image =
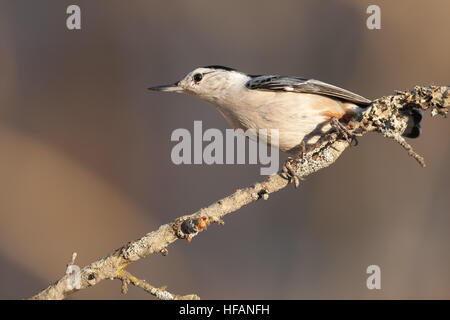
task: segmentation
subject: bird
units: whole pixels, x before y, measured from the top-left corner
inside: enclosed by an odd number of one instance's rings
[[[183,93],[192,95],[213,105],[222,115],[234,129],[248,130],[273,129],[278,129],[278,146],[279,150],[290,155],[296,155],[303,150],[305,145],[313,145],[330,130],[336,129],[346,135],[345,123],[351,118],[367,109],[373,101],[360,95],[333,85],[317,80],[293,76],[271,75],[250,75],[232,68],[218,65],[212,65],[197,68],[190,72],[182,79],[172,84],[161,85],[147,88],[154,91]],[[403,135],[410,138],[415,138],[419,136],[421,130],[420,123],[422,115],[418,113],[410,113],[408,120],[408,125]]]

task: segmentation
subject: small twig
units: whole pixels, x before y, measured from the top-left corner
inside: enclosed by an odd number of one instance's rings
[[[182,296],[171,293],[167,291],[165,287],[157,288],[153,286],[144,280],[140,280],[127,271],[123,270],[119,274],[117,278],[122,281],[122,293],[126,294],[128,290],[128,284],[132,284],[137,287],[141,288],[152,295],[161,300],[198,300],[201,298],[195,294],[186,295]]]
[[[73,252],[71,259],[71,260],[68,264],[67,266],[74,265],[75,263],[76,258],[77,256],[77,252]]]
[[[406,142],[406,140],[397,132],[389,130],[383,130],[382,133],[385,137],[392,139],[398,143],[407,151],[409,155],[415,159],[422,167],[426,167],[425,160],[422,156],[415,152],[412,146]]]

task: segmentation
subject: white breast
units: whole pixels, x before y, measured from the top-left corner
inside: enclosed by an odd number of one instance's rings
[[[279,147],[281,151],[286,152],[292,151],[299,152],[296,150],[292,150],[300,144],[304,139],[306,143],[314,143],[319,137],[323,129],[328,130],[330,126],[323,128],[329,118],[324,112],[339,114],[343,115],[345,112],[343,105],[340,101],[320,95],[299,93],[292,92],[252,90],[246,89],[244,86],[238,85],[232,88],[216,101],[218,109],[234,128],[240,128],[244,130],[251,129],[278,129],[279,133]]]

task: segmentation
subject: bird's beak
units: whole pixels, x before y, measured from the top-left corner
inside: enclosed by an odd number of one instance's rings
[[[176,83],[174,84],[162,85],[148,88],[148,89],[153,91],[170,92],[183,92],[184,90],[183,88],[178,85],[178,83]]]

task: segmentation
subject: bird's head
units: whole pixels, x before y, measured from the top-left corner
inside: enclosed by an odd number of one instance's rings
[[[191,94],[200,98],[211,102],[215,102],[220,99],[220,97],[224,95],[230,87],[241,86],[248,80],[248,76],[240,72],[230,68],[221,66],[209,66],[207,67],[200,67],[190,72],[181,80],[173,84],[150,87],[149,90],[167,92],[174,92]]]

